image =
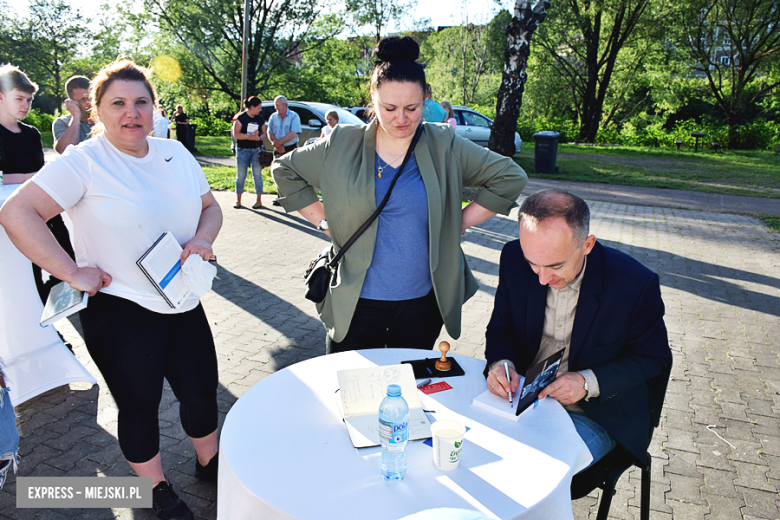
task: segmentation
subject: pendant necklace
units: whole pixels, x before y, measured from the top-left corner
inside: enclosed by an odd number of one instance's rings
[[[382,174],[386,168],[391,167],[389,162],[385,162],[381,159],[381,158],[378,154],[376,155],[377,159],[377,177],[381,179],[382,178]],[[384,162],[384,166],[381,164]],[[398,158],[394,159],[397,160]]]
[[[382,179],[382,174],[385,168],[389,166],[388,162],[387,164],[386,162],[384,166],[382,164],[382,159],[377,156],[378,161],[377,170],[377,174],[378,178]]]

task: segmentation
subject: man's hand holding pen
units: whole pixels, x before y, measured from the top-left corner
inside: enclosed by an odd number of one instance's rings
[[[495,394],[504,398],[509,399],[509,391],[511,390],[513,396],[516,395],[520,383],[521,377],[512,367],[505,368],[504,363],[497,363],[488,374],[487,383],[488,388]],[[507,380],[506,372],[508,371],[511,381]]]

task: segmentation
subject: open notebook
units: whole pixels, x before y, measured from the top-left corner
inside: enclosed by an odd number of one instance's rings
[[[336,398],[353,445],[358,448],[379,445],[378,412],[380,404],[386,396],[387,386],[391,384],[397,384],[401,387],[402,395],[410,408],[409,419],[409,441],[431,438],[430,423],[423,410],[411,365],[407,364],[400,364],[357,369],[337,371],[339,386]]]

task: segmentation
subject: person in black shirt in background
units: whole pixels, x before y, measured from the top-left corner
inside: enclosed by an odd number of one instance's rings
[[[5,65],[0,68],[0,170],[4,171],[3,184],[21,184],[38,172],[44,166],[44,156],[40,133],[35,127],[21,122],[30,110],[33,98],[39,87],[15,66]],[[47,222],[48,228],[70,257],[75,258],[67,229],[61,217],[57,215]],[[51,276],[44,284],[41,268],[33,264],[34,278],[39,295],[44,305],[52,287],[61,281]]]
[[[241,208],[241,201],[248,168],[251,165],[256,195],[256,201],[252,208],[257,209],[262,207],[261,197],[263,190],[262,167],[259,161],[259,153],[263,148],[263,141],[266,136],[266,124],[264,119],[260,114],[262,107],[262,101],[253,95],[244,102],[245,110],[234,117],[233,136],[236,140],[237,147],[236,151],[237,167],[236,190],[237,202],[233,205],[236,209]]]
[[[187,134],[189,122],[189,119],[187,115],[183,110],[183,105],[177,105],[173,118],[176,126],[176,139],[183,144],[186,148],[192,152],[188,146],[187,141]]]

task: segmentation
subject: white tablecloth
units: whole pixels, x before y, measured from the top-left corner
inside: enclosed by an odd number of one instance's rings
[[[0,227],[0,358],[4,364],[12,405],[17,406],[23,402],[51,389],[71,382],[82,381],[93,384],[97,382],[66,347],[52,326],[42,328],[39,323],[43,308],[34,282],[31,264],[13,245],[2,227]],[[19,185],[4,185],[0,191],[0,205],[8,198]]]
[[[246,392],[229,411],[221,434],[218,495],[218,520],[269,519],[397,519],[422,510],[445,507],[475,510],[491,517],[505,519],[532,518],[572,519],[569,488],[572,475],[589,464],[591,457],[564,409],[549,397],[515,424],[471,405],[473,397],[484,391],[483,361],[455,355],[467,375],[442,379],[454,388],[428,396],[421,394],[424,409],[435,411],[433,419],[459,419],[470,429],[466,435],[459,469],[442,473],[433,466],[431,448],[420,441],[410,442],[406,449],[409,465],[407,477],[401,482],[384,482],[377,467],[381,448],[353,448],[335,402],[338,370],[392,364],[405,360],[434,357],[434,352],[406,349],[382,349],[335,354],[304,361],[269,376]]]

